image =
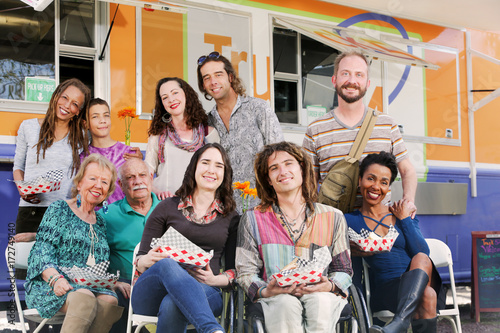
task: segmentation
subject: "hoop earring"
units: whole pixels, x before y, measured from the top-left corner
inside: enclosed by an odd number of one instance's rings
[[[76,197],[76,204],[77,208],[80,208],[82,204],[81,197],[82,196],[78,193]]]
[[[103,206],[103,213],[106,214],[108,213],[108,204],[107,200],[104,200],[102,204]]]
[[[161,117],[163,118],[161,118],[163,122],[168,124],[169,123],[172,121],[172,118],[170,114],[168,113],[165,114]]]

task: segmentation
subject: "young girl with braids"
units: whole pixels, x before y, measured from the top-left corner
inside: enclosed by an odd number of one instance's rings
[[[16,241],[27,241],[34,240],[35,233],[48,206],[55,201],[68,198],[71,186],[71,180],[80,166],[80,159],[79,155],[81,151],[88,151],[88,140],[86,133],[82,129],[82,122],[87,104],[90,99],[90,89],[78,79],[72,78],[61,83],[55,90],[50,100],[48,109],[44,118],[36,118],[23,121],[20,126],[17,137],[13,171],[13,176],[15,181],[29,180],[34,179],[52,170],[64,169],[60,190],[38,194],[26,194],[19,192],[21,196],[16,224]]]

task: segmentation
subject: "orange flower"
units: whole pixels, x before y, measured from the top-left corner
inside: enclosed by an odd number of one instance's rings
[[[235,190],[239,190],[242,192],[240,196],[242,199],[243,208],[242,206],[243,214],[248,208],[249,204],[249,200],[248,195],[253,196],[254,200],[257,196],[257,192],[256,188],[251,188],[250,185],[250,181],[246,181],[242,183],[240,182],[235,182],[234,181],[233,186]]]
[[[140,116],[136,115],[136,109],[132,107],[127,107],[125,108],[124,108],[119,111],[118,110],[118,115],[119,119],[123,119],[126,117],[137,118]]]
[[[247,198],[248,195],[251,195],[255,199],[257,195],[257,191],[256,188],[252,188],[248,187],[249,188],[245,188],[243,191],[244,198]]]
[[[132,107],[128,107],[121,109],[117,114],[119,118],[120,119],[124,119],[125,121],[125,143],[126,145],[130,145],[130,128],[132,120],[139,117],[136,113],[136,109]]]
[[[250,187],[250,183],[251,182],[247,181],[242,183],[238,182],[234,182],[233,185],[235,190],[240,190],[244,191],[246,189]]]

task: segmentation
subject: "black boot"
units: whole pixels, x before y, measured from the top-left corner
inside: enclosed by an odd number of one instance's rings
[[[413,319],[411,322],[412,329],[413,333],[436,333],[437,331],[437,317],[433,317],[435,318],[427,319]]]
[[[423,293],[429,280],[428,275],[422,269],[417,269],[406,272],[402,275],[399,287],[398,296],[398,303],[397,310],[393,319],[389,324],[383,327],[380,327],[376,325],[370,327],[370,333],[395,333],[406,332],[410,324],[411,318],[419,303]]]

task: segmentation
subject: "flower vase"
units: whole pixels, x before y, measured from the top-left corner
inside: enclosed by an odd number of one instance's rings
[[[130,142],[131,134],[130,130],[126,130],[125,133],[125,144],[128,146],[130,146]]]

